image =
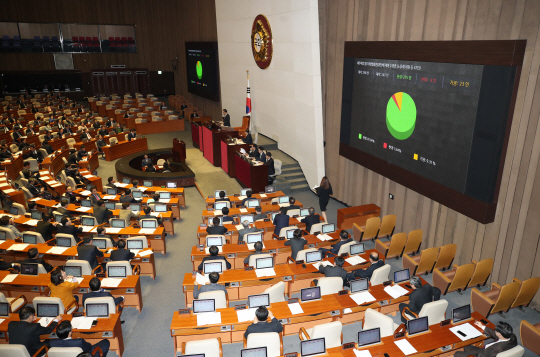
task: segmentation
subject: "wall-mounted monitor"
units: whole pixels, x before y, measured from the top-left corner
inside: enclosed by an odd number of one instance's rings
[[[188,92],[215,101],[220,101],[219,71],[218,52],[218,42],[185,42],[186,56],[186,64]]]

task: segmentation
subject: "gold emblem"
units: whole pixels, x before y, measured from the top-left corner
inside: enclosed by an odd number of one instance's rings
[[[252,27],[251,38],[252,50],[255,61],[261,69],[266,69],[270,64],[272,57],[272,38],[271,29],[267,19],[264,15],[258,15],[255,19]]]

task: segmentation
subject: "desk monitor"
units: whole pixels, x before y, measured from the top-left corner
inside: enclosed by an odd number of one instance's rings
[[[84,199],[82,200],[81,201],[81,206],[84,207],[91,207],[91,201],[88,199]]]
[[[240,215],[239,219],[240,223],[244,222],[246,220],[250,223],[254,223],[254,215]]]
[[[38,274],[38,264],[34,263],[21,263],[20,266],[20,274],[23,275],[32,275],[37,276]]]
[[[360,279],[350,281],[350,292],[353,293],[369,290],[369,286],[367,278],[362,278]]]
[[[49,192],[45,191],[42,196],[43,199],[46,200],[51,200],[52,198],[52,194]]]
[[[94,185],[90,184],[87,184],[86,186],[86,190],[88,191],[92,191],[92,189]]]
[[[153,187],[153,180],[143,180],[143,186],[146,187]]]
[[[126,221],[124,219],[120,219],[114,218],[116,219],[110,219],[110,226],[114,228],[125,228],[126,225]]]
[[[243,349],[241,351],[241,357],[267,357],[267,347],[255,347],[257,348],[253,348]]]
[[[61,223],[61,221],[64,216],[60,214],[54,214],[55,221],[58,223]]]
[[[312,301],[321,299],[321,293],[320,288],[318,285],[317,287],[313,287],[301,289],[301,301],[304,302]]]
[[[471,305],[469,304],[456,308],[455,307],[452,311],[452,323],[455,324],[471,318]]]
[[[0,317],[9,317],[9,303],[7,302],[0,302]]]
[[[177,188],[177,184],[178,183],[174,182],[167,181],[166,184],[166,188]]]
[[[278,203],[281,204],[289,203],[289,196],[280,196],[278,199]]]
[[[116,196],[117,194],[117,189],[115,188],[107,188],[107,195],[111,195]]]
[[[224,201],[222,201],[214,203],[214,209],[217,210],[221,210],[226,207],[228,207],[228,202]]]
[[[365,252],[364,247],[364,243],[357,243],[359,244],[354,244],[350,246],[350,255],[356,255],[361,254]]]
[[[312,339],[301,341],[300,340],[301,357],[316,356],[322,355],[326,353],[325,342],[325,338]]]
[[[160,192],[159,195],[159,199],[171,199],[171,192]]]
[[[265,193],[275,193],[276,191],[276,186],[272,185],[268,186],[266,186],[265,189]]]
[[[206,239],[206,245],[207,247],[216,246],[222,246],[224,242],[223,241],[223,237],[221,236],[207,236]]]
[[[257,242],[263,242],[263,232],[256,232],[254,233],[248,233],[245,235],[246,243],[249,244],[253,244]]]
[[[203,265],[203,272],[205,275],[209,274],[213,272],[220,274],[223,272],[223,266],[221,262],[221,261],[217,262],[204,262]]]
[[[72,244],[71,238],[65,237],[56,237],[56,246],[61,247],[71,247],[71,242]]]
[[[115,210],[115,203],[113,202],[105,202],[105,207],[110,210]]]
[[[273,266],[273,257],[268,257],[266,258],[259,258],[255,259],[256,263],[255,269],[261,269],[272,268]]]
[[[143,245],[143,240],[136,240],[134,240],[130,239],[126,240],[127,245],[126,248],[130,250],[140,250],[144,248]]]
[[[0,231],[0,241],[6,241],[7,237],[6,236],[6,232],[4,231]]]
[[[240,194],[242,196],[246,196],[248,191],[252,191],[251,188],[244,188],[246,189],[241,189]]]
[[[85,305],[86,317],[103,318],[108,318],[109,316],[109,304],[107,303],[88,303]]]
[[[99,249],[106,249],[107,244],[105,239],[107,239],[108,238],[103,239],[93,238],[92,243],[92,245],[96,246]]]
[[[37,236],[30,234],[23,233],[23,243],[28,244],[33,244],[33,245],[37,244]]]
[[[133,211],[140,211],[141,209],[141,204],[137,203],[131,203],[130,206],[130,210]]]
[[[271,214],[272,216],[272,222],[274,220],[276,215],[280,214],[280,212],[275,212]]]
[[[412,336],[421,333],[429,331],[428,318],[427,316],[423,317],[422,317],[410,320],[407,321],[407,331],[409,336]]]
[[[225,197],[227,197],[227,195],[226,190],[215,190],[214,193],[214,197],[217,199],[221,198],[220,197],[220,193],[221,191],[225,192]]]
[[[129,177],[126,177],[122,178],[122,183],[125,184],[129,184],[131,183],[131,179]]]
[[[300,216],[304,217],[309,215],[309,209],[300,209]]]
[[[193,308],[193,313],[195,314],[200,313],[211,312],[215,312],[215,299],[195,299],[192,304]]]
[[[297,228],[292,228],[294,229],[290,229],[286,230],[286,235],[285,233],[286,239],[290,239],[294,238],[294,232],[295,232]]]
[[[154,211],[157,212],[162,213],[167,212],[167,205],[165,204],[160,204],[156,203],[154,206]]]
[[[31,211],[31,219],[40,220],[42,220],[42,212],[40,211],[34,210],[36,211]]]
[[[365,330],[358,332],[358,348],[363,347],[379,343],[381,342],[380,329],[379,327],[371,329]]]
[[[83,217],[81,220],[81,224],[84,226],[94,226],[95,220],[94,222],[94,217]]]
[[[246,207],[249,208],[255,208],[259,206],[260,206],[260,200],[256,199],[251,199],[247,201],[246,202]]]
[[[67,276],[80,277],[82,277],[82,267],[80,266],[67,266],[67,264],[64,268],[64,272],[65,272]]]
[[[322,234],[332,233],[335,232],[335,224],[331,223],[329,224],[324,224],[322,227]]]
[[[36,317],[40,318],[43,317],[57,317],[59,314],[59,305],[57,304],[44,304],[38,303],[36,308],[37,312],[36,313]]]
[[[248,296],[248,307],[251,308],[257,308],[261,306],[265,306],[266,307],[270,306],[270,301],[269,294],[260,294],[256,295],[252,295]]]
[[[143,194],[143,192],[141,191],[136,190],[132,191],[133,198],[138,199],[142,198]]]
[[[408,267],[407,269],[405,269],[397,271],[394,272],[394,282],[397,283],[398,283],[410,280],[410,275]]]
[[[312,251],[310,252],[306,252],[305,255],[305,264],[318,262],[322,260],[322,252],[320,251]]]
[[[107,274],[109,278],[125,278],[127,277],[126,266],[109,266],[107,269]]]
[[[18,215],[18,208],[13,206],[11,208],[10,206],[9,213],[9,214],[14,215]]]
[[[143,220],[142,221],[142,227],[140,228],[152,228],[156,229],[157,227],[157,220],[149,219],[145,219]]]

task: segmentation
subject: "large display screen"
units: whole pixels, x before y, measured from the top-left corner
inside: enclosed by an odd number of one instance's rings
[[[219,101],[220,97],[219,81],[218,52],[217,42],[186,42],[186,59],[187,79],[188,91],[196,95],[215,101]]]

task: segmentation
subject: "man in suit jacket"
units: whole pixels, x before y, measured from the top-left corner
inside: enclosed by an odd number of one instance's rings
[[[144,159],[142,161],[142,167],[145,167],[149,165],[152,165],[152,161],[148,156],[146,153],[144,156]]]
[[[231,269],[232,265],[227,261],[226,257],[218,255],[219,253],[219,248],[216,246],[211,246],[209,249],[210,256],[208,256],[204,257],[198,268],[199,271],[202,271],[203,269],[204,262],[210,260],[225,260],[227,269]]]
[[[296,201],[294,197],[290,196],[289,199],[289,206],[287,207],[287,211],[289,210],[296,209],[300,209],[301,207],[295,204]]]
[[[49,155],[53,153],[54,151],[54,150],[50,144],[49,145],[48,141],[44,141],[41,146],[41,148],[45,149]]]
[[[209,274],[209,276],[210,284],[208,284],[204,285],[199,288],[195,280],[195,283],[193,292],[193,296],[196,300],[197,299],[201,293],[212,291],[224,291],[226,295],[227,294],[227,290],[226,290],[225,286],[218,284],[219,278],[220,277],[218,273],[217,272],[213,272]]]
[[[14,141],[16,141],[23,136],[18,130],[14,130],[13,133],[13,137]]]
[[[263,163],[266,163],[266,154],[263,147],[261,146],[258,147],[258,151],[259,155],[255,158],[259,161]]]
[[[272,157],[272,153],[271,152],[267,152],[266,155],[266,159],[264,162],[268,165],[268,169],[269,183],[271,183],[274,181],[274,177],[271,176],[275,175],[275,168],[274,161]]]
[[[355,280],[358,278],[364,278],[371,279],[373,271],[385,265],[383,261],[379,259],[379,254],[376,252],[372,252],[369,257],[369,260],[371,264],[368,268],[364,269],[355,270],[355,271],[347,274],[347,278],[350,282],[350,280]]]
[[[77,154],[77,158],[79,161],[81,160],[88,155],[88,153],[84,145],[81,145],[81,147]]]
[[[42,216],[42,220],[37,223],[36,232],[40,233],[46,242],[47,241],[53,239],[52,233],[58,228],[56,227],[58,223],[54,221],[54,217],[53,217],[48,214],[44,213]]]
[[[346,230],[341,230],[340,235],[340,241],[331,246],[331,249],[323,248],[319,248],[319,249],[323,254],[323,258],[324,258],[329,254],[333,255],[337,255],[342,245],[345,244],[349,243],[353,241],[349,236],[349,235]]]
[[[78,157],[76,149],[71,149],[67,159],[69,165],[70,164],[77,164],[79,160]]]
[[[501,353],[510,349],[517,345],[517,339],[511,326],[505,322],[500,321],[494,330],[485,326],[479,321],[475,322],[475,324],[479,328],[484,330],[484,333],[496,341],[486,344],[482,347],[470,346],[465,346],[463,351],[458,351],[453,355],[457,357],[466,357],[470,355],[477,357],[494,357]]]
[[[250,130],[246,130],[246,135],[244,139],[243,138],[244,143],[249,144],[249,145],[253,144],[253,141],[252,136],[249,131]]]
[[[77,249],[78,255],[78,260],[84,260],[88,261],[92,269],[96,268],[98,265],[97,257],[103,257],[104,253],[97,248],[96,246],[92,245],[93,241],[93,237],[88,236],[83,239],[84,244],[78,245]],[[67,218],[63,218],[63,220],[65,219]]]
[[[242,224],[243,228],[238,231],[239,237],[238,236],[238,241],[244,241],[244,235],[248,233],[256,232],[258,231],[257,227],[254,226],[250,228],[250,224],[248,220],[244,220],[244,221],[240,223]]]
[[[9,340],[9,344],[21,344],[25,346],[29,354],[32,356],[43,346],[48,346],[47,339],[45,342],[41,342],[40,335],[48,335],[55,329],[59,321],[63,321],[60,315],[56,317],[50,325],[46,327],[42,327],[39,323],[35,323],[37,319],[35,315],[35,309],[31,306],[24,306],[19,312],[19,317],[20,321],[11,321],[8,326]]]
[[[28,126],[25,132],[26,136],[31,136],[36,135],[36,133],[30,125],[29,128]]]
[[[31,263],[40,264],[46,269],[47,273],[51,272],[53,268],[50,264],[47,263],[44,259],[40,258],[38,258],[39,253],[37,247],[33,247],[29,249],[27,254],[28,258],[22,261],[21,263]]]
[[[126,202],[131,203],[138,203],[142,200],[138,200],[134,198],[133,198],[131,189],[126,189],[125,191],[125,195],[120,198],[120,202],[122,203]]]
[[[252,196],[252,190],[248,190],[246,193],[246,198],[243,199],[241,205],[241,206],[246,207],[246,204],[248,200],[253,199],[251,198]]]
[[[230,120],[230,116],[225,108],[224,110],[223,108],[223,114],[222,118],[223,122],[223,126],[231,127]]]
[[[226,192],[224,191],[220,191],[219,193],[219,197],[216,197],[215,202],[219,202],[224,201],[230,202],[230,199],[226,196]]]
[[[136,138],[137,135],[135,129],[130,129],[130,132],[128,134],[128,141],[130,141]]]
[[[268,218],[266,214],[262,214],[262,208],[261,206],[257,206],[255,209],[254,221],[261,220],[259,219],[264,219]]]
[[[111,243],[112,246],[115,247],[117,246],[117,243],[111,236],[104,234],[105,230],[106,229],[102,227],[104,226],[100,226],[96,229],[97,235],[94,235],[93,239],[100,238],[105,239],[109,239]]]
[[[101,289],[101,282],[98,277],[94,277],[90,280],[89,285],[91,292],[83,294],[82,300],[82,304],[84,307],[85,300],[89,298],[106,297],[111,297],[115,300],[115,305],[117,306],[124,301],[124,297],[114,297],[109,291],[105,291]]]
[[[287,208],[283,207],[280,209],[280,213],[275,216],[273,223],[275,225],[274,234],[279,235],[282,228],[290,226],[289,225],[289,218],[290,218],[286,213]]]
[[[309,234],[311,231],[311,227],[315,224],[320,222],[320,217],[319,215],[315,215],[315,209],[311,206],[308,210],[309,215],[302,219],[301,222],[306,224],[306,230]]]
[[[327,277],[341,277],[343,281],[343,285],[347,285],[347,272],[343,267],[345,260],[343,257],[335,257],[334,262],[335,266],[324,266],[321,264],[318,269],[320,273],[322,273]]]
[[[260,306],[255,313],[256,316],[253,323],[249,326],[244,334],[246,340],[250,333],[258,333],[275,332],[279,333],[283,331],[283,327],[281,323],[273,316],[272,312],[265,307],[264,306]],[[271,321],[267,322],[268,317],[270,317]]]
[[[88,130],[89,129],[85,129],[83,133],[81,133],[80,137],[81,141],[84,139],[91,140],[92,138]]]
[[[97,192],[97,188],[94,186],[92,186],[91,191],[90,199],[92,207],[97,207],[97,202],[102,199],[101,198],[100,194]]]
[[[215,235],[224,235],[228,230],[226,227],[222,226],[220,226],[220,220],[218,217],[214,217],[212,223],[213,221],[213,225],[208,227],[207,227],[206,231],[208,234]]]
[[[126,244],[125,240],[122,239],[118,241],[117,245],[117,249],[113,250],[111,253],[110,260],[113,261],[128,261],[134,258],[135,254],[126,248],[125,250]]]
[[[130,208],[130,202],[123,202],[122,205],[122,209],[119,211],[118,218],[125,220],[126,224],[125,225],[127,228],[130,224],[131,218],[137,218],[137,216]]]
[[[70,320],[64,320],[58,324],[56,331],[57,339],[50,340],[50,344],[51,348],[56,347],[77,347],[82,348],[83,352],[92,353],[95,348],[100,347],[103,353],[103,357],[106,357],[110,347],[110,342],[106,339],[101,340],[97,344],[93,345],[81,338],[72,339],[72,326]]]
[[[65,217],[68,217],[72,218],[73,217],[69,211],[67,209],[69,202],[67,199],[61,199],[60,203],[61,205],[61,207],[57,208],[56,211],[60,213]]]
[[[258,151],[257,144],[251,144],[250,149],[248,153],[250,158],[257,158],[259,155]]]
[[[267,254],[262,252],[263,248],[263,243],[261,242],[256,242],[254,245],[255,252],[247,256],[244,260],[244,264],[249,264],[250,257],[254,255],[265,254]]]
[[[293,239],[291,239],[287,240],[284,244],[286,246],[291,246],[291,258],[295,260],[296,260],[298,252],[304,249],[307,244],[308,244],[307,240],[303,239],[302,236],[302,231],[299,229],[295,229]]]
[[[422,286],[422,283],[419,277],[415,276],[410,278],[410,284],[413,290],[409,296],[409,304],[401,303],[399,304],[400,314],[402,322],[406,323],[407,319],[403,315],[403,310],[408,307],[410,311],[411,311],[417,314],[420,312],[424,304],[434,301],[434,290],[431,285],[427,283]]]
[[[105,125],[102,125],[100,130],[98,132],[99,135],[104,136],[108,135],[109,133]]]
[[[63,217],[61,221],[62,225],[57,226],[57,233],[68,234],[72,235],[75,239],[76,242],[79,243],[81,239],[78,237],[77,233],[82,233],[82,227],[75,227],[72,223],[70,217]]]

